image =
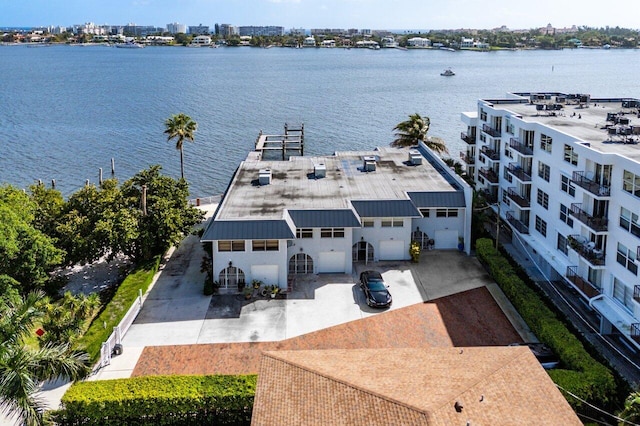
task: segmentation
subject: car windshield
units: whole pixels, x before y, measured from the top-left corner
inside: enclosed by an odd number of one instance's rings
[[[370,281],[367,283],[367,287],[372,291],[386,291],[386,287],[383,281]]]

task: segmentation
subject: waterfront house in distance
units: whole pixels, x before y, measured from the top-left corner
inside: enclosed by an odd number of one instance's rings
[[[417,241],[426,249],[457,249],[460,243],[468,254],[470,247],[471,209],[471,188],[423,144],[417,150],[383,148],[370,151],[338,152],[326,157],[293,156],[284,161],[263,160],[261,151],[250,152],[235,173],[217,211],[202,237],[202,241],[213,243],[213,275],[223,288],[234,290],[254,280],[287,288],[288,277],[297,274],[340,273],[351,274],[354,262],[370,263],[387,260],[408,260],[411,239]]]
[[[513,230],[513,245],[525,251],[551,281],[563,281],[577,289],[579,296],[601,316],[600,334],[622,334],[631,345],[640,348],[640,286],[638,282],[638,264],[640,251],[640,100],[629,98],[607,98],[597,99],[585,94],[541,93],[512,93],[501,99],[479,99],[477,112],[463,113],[462,120],[468,127],[462,138],[468,145],[462,156],[475,180],[477,189],[484,192],[494,208]]]

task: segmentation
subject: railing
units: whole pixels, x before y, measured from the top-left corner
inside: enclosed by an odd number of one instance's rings
[[[524,224],[521,220],[518,219],[513,216],[512,212],[507,212],[506,216],[507,220],[519,233],[524,234],[529,234],[529,230],[528,226]]]
[[[490,160],[497,161],[500,159],[500,153],[492,149],[491,149],[487,146],[483,146],[480,150],[482,154],[489,158]]]
[[[484,168],[480,168],[479,170],[479,174],[489,181],[490,183],[497,184],[499,180],[498,175],[491,169]]]
[[[630,336],[632,339],[638,343],[640,343],[640,323],[632,323],[630,329]]]
[[[472,156],[468,155],[468,153],[462,152],[460,152],[460,157],[464,163],[471,165],[475,164],[475,158]]]
[[[635,285],[634,288],[634,294],[633,296],[634,300],[640,303],[640,285]]]
[[[501,133],[500,130],[492,128],[492,127],[486,124],[483,124],[482,131],[486,133],[495,138],[497,138],[501,137]]]
[[[467,143],[468,144],[475,144],[476,142],[475,137],[467,135],[465,132],[461,132],[461,139]]]
[[[567,269],[566,276],[569,281],[589,299],[599,295],[601,291],[587,280],[583,279],[577,272],[578,266],[568,266]]]
[[[507,193],[508,197],[521,207],[526,208],[530,207],[530,201],[528,200],[517,192],[516,192],[515,188],[508,188]]]
[[[482,195],[488,204],[493,204],[497,203],[498,197],[497,199],[497,195],[486,189],[485,189]]]
[[[525,171],[521,166],[516,163],[510,163],[507,168],[509,172],[521,181],[524,182],[530,182],[531,180],[531,176],[530,171]]]
[[[189,204],[193,206],[198,206],[203,205],[220,203],[222,196],[223,195],[215,195],[213,196],[205,197],[201,197],[189,200]]]
[[[577,234],[575,235],[569,235],[568,237],[569,247],[594,266],[605,266],[605,255],[603,251],[598,249],[593,245],[586,241],[585,237]]]
[[[533,149],[521,143],[516,139],[515,138],[511,138],[509,144],[510,148],[511,148],[526,156],[533,156]]]
[[[570,214],[588,226],[592,229],[597,232],[602,232],[608,230],[608,219],[605,217],[595,217],[589,214],[581,209],[582,203],[572,203],[571,205]]]
[[[591,178],[587,177],[587,174],[592,174],[592,172],[581,171],[573,172],[571,180],[577,185],[587,190],[593,194],[600,197],[606,197],[610,196],[610,187],[601,184],[595,181]]]
[[[114,327],[113,331],[106,341],[102,343],[101,350],[101,356],[98,364],[98,368],[104,367],[110,364],[112,355],[117,345],[121,344],[123,336],[125,335],[142,308],[143,303],[141,291],[138,296],[118,325]]]

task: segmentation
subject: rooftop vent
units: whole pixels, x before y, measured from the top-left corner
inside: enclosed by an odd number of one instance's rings
[[[364,158],[363,171],[368,172],[377,170],[376,169],[376,157],[374,156],[364,156]]]
[[[259,172],[259,180],[258,178],[259,185],[269,185],[271,182],[272,177],[272,173],[270,169],[261,169]]]
[[[326,177],[326,167],[324,163],[314,164],[314,177],[317,179]]]
[[[410,165],[418,165],[422,164],[422,156],[418,150],[414,149],[410,149],[408,153],[408,161]]]

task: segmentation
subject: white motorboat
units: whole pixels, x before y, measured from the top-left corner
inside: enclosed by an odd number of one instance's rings
[[[452,68],[448,68],[439,75],[444,76],[453,76],[456,74],[450,69]]]

